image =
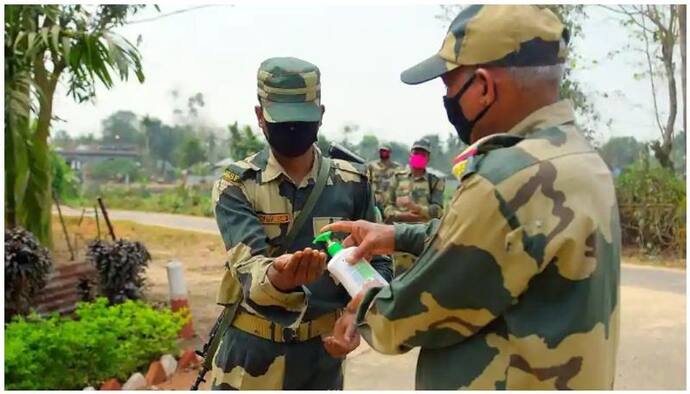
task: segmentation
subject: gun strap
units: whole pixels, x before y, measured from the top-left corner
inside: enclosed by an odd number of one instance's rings
[[[286,236],[284,243],[277,248],[271,253],[271,257],[276,257],[282,254],[294,241],[298,232],[302,227],[314,208],[327,182],[328,176],[331,166],[331,160],[323,156],[315,184],[303,208],[297,216]],[[212,370],[212,361],[219,346],[220,342],[226,331],[232,322],[242,301],[242,292],[239,298],[235,303],[227,306],[223,311],[216,335],[212,339],[202,365],[209,370]]]
[[[319,198],[326,185],[331,166],[331,160],[323,156],[315,184],[310,194],[305,203],[304,207],[296,217],[282,244],[274,251],[273,256],[275,257],[284,253],[294,242],[298,232],[303,226],[306,221],[309,217]]]

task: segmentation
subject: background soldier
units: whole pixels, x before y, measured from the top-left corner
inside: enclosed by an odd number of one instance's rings
[[[431,152],[430,143],[425,139],[420,139],[414,143],[411,149],[409,160],[409,166],[396,172],[391,184],[384,211],[384,219],[387,223],[398,222],[415,223],[424,222],[434,218],[440,218],[443,213],[443,195],[445,187],[445,180],[441,179],[427,171],[427,167]]]
[[[326,229],[351,233],[344,245],[359,244],[351,260],[398,249],[420,255],[414,267],[385,288],[373,288],[356,296],[337,325],[334,337],[325,339],[330,352],[340,354],[354,348],[349,341],[356,320],[358,332],[377,350],[390,354],[403,352],[420,345],[416,385],[418,389],[613,389],[619,332],[620,228],[612,177],[604,162],[576,126],[572,103],[559,100],[559,86],[569,33],[551,11],[535,6],[467,6],[452,23],[439,53],[405,72],[400,76],[405,83],[416,84],[441,76],[447,89],[443,104],[462,141],[473,144],[457,158],[453,171],[461,183],[442,221],[433,220],[427,225],[398,224],[391,226],[360,221],[333,224]]]
[[[407,223],[422,223],[434,218],[440,218],[443,213],[443,197],[445,186],[445,180],[439,178],[426,170],[430,155],[430,143],[425,139],[420,139],[414,143],[411,149],[408,168],[404,168],[396,172],[392,181],[384,212],[384,219],[386,223],[400,222]],[[415,256],[409,253],[397,252],[393,254],[394,273],[396,277],[407,271],[414,264]]]
[[[363,166],[336,159],[324,159],[315,144],[324,109],[320,102],[320,71],[313,64],[294,58],[272,58],[263,62],[258,71],[258,93],[260,105],[255,108],[258,122],[271,146],[245,159],[231,164],[214,186],[213,197],[215,215],[227,252],[228,259],[218,298],[220,305],[240,305],[227,330],[221,330],[222,340],[213,360],[213,389],[343,389],[342,360],[326,353],[320,336],[332,331],[337,311],[346,305],[349,296],[343,287],[335,284],[330,275],[322,275],[326,258],[325,254],[309,247],[321,227],[335,220],[374,219],[373,197]],[[391,277],[390,261],[383,256],[372,260],[373,265],[386,279]],[[306,218],[301,211],[309,211],[309,197],[320,185],[324,185],[318,201]],[[305,219],[305,225],[294,224]]]
[[[386,201],[390,188],[390,184],[394,176],[395,172],[401,168],[400,164],[391,159],[392,150],[389,145],[381,145],[379,149],[379,160],[373,161],[367,164],[368,175],[370,180],[375,197],[376,204],[381,213],[383,213],[385,201]]]

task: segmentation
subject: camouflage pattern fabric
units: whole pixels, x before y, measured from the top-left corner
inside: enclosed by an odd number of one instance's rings
[[[445,187],[445,181],[430,173],[426,173],[421,176],[415,177],[409,167],[396,172],[391,184],[389,194],[385,204],[383,215],[386,222],[399,221],[395,218],[399,213],[408,211],[405,207],[396,206],[396,201],[398,197],[409,197],[411,201],[421,206],[422,210],[423,221],[427,221],[434,218],[440,218],[443,214],[443,195]]]
[[[213,362],[212,381],[214,390],[343,390],[343,375],[342,360],[331,357],[325,350],[320,336],[304,342],[284,343],[276,343],[250,334],[230,326],[222,338],[219,348],[225,350],[216,352]]]
[[[258,72],[258,96],[262,107],[265,120],[270,123],[296,121],[320,121],[322,115],[320,105],[320,72],[317,66],[300,59],[289,57],[269,58],[261,63]]]
[[[401,80],[408,84],[417,84],[430,80],[459,67],[477,65],[506,67],[511,66],[534,66],[551,65],[564,62],[567,55],[568,32],[555,14],[546,8],[533,5],[472,5],[464,8],[451,23],[441,48],[438,53],[401,73]]]
[[[397,278],[409,270],[414,264],[416,260],[416,256],[410,253],[400,252],[396,252],[392,255],[393,267],[393,276]]]
[[[376,160],[367,164],[367,171],[369,179],[371,183],[376,205],[383,211],[385,202],[390,189],[391,182],[394,176],[395,172],[401,169],[400,163],[390,160],[385,162],[382,160]]]
[[[359,308],[357,318],[360,334],[374,349],[387,354],[402,353],[416,346],[422,347],[417,364],[416,388],[424,389],[613,389],[619,333],[620,225],[612,177],[606,165],[575,126],[572,105],[566,100],[538,109],[506,134],[486,137],[468,148],[476,153],[468,157],[459,176],[461,182],[443,218],[424,225],[395,224],[396,249],[418,255],[418,260],[406,274],[392,281],[389,288],[369,290]]]
[[[343,308],[351,298],[343,287],[336,284],[327,272],[315,282],[288,293],[277,290],[267,278],[266,272],[273,259],[267,256],[282,243],[295,217],[301,210],[314,186],[321,157],[320,151],[314,146],[316,156],[312,170],[298,186],[291,181],[268,147],[254,155],[230,165],[214,186],[212,195],[215,217],[227,251],[226,271],[216,301],[221,304],[235,303],[243,293],[242,309],[286,327],[296,328],[302,321],[308,321]],[[289,246],[288,253],[309,247],[316,248],[311,242],[322,226],[337,220],[374,220],[374,203],[364,166],[341,160],[333,159],[328,181],[306,225],[298,231],[294,244]],[[281,344],[255,337],[241,346],[234,346],[236,333],[226,335],[217,352],[214,364],[214,387],[223,388],[223,382],[235,382],[231,386],[239,388],[248,382],[266,381],[266,389],[274,388],[271,382],[281,380],[272,374],[285,370],[285,383],[289,376],[300,379],[290,362],[290,350],[304,345],[305,352],[317,352],[314,345],[295,343]],[[378,255],[371,263],[387,280],[392,276],[390,258]],[[323,361],[324,365],[340,370],[340,363]],[[260,355],[258,349],[264,349],[275,345],[275,350]],[[331,388],[331,384],[324,384],[321,389]],[[331,376],[341,376],[333,370]],[[269,343],[260,345],[261,340]]]

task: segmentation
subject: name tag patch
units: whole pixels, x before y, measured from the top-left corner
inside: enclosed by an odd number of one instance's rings
[[[274,214],[257,214],[259,221],[263,224],[284,224],[290,222],[290,214],[286,213],[278,213]]]

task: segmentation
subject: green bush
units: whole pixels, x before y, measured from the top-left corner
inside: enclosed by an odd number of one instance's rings
[[[74,320],[54,315],[44,319],[36,315],[26,318],[18,318],[5,327],[5,375],[6,389],[36,390],[43,389],[80,389],[89,385],[96,386],[108,378],[115,377],[122,381],[138,370],[143,372],[150,362],[166,353],[175,352],[177,336],[186,319],[181,313],[173,313],[169,310],[156,310],[140,301],[129,301],[109,307],[106,298],[99,298],[93,303],[80,303]]]
[[[121,239],[113,242],[102,240],[91,241],[87,246],[87,259],[96,269],[99,275],[100,289],[102,294],[106,296],[111,304],[121,303],[128,299],[135,300],[140,299],[145,282],[145,270],[151,257],[145,246],[140,242]]]
[[[141,168],[139,164],[133,160],[121,158],[106,160],[91,164],[88,165],[88,173],[91,178],[101,180],[116,180],[123,181],[128,174],[129,182],[134,182],[142,178]]]
[[[47,278],[52,269],[53,263],[48,249],[40,245],[32,233],[20,227],[16,227],[5,231],[5,321],[9,320],[15,315],[27,315],[39,291],[45,287]]]
[[[78,178],[62,157],[53,150],[51,150],[50,154],[51,172],[52,170],[51,181],[53,190],[62,202],[74,203],[79,201],[80,195],[80,187]]]
[[[616,181],[616,188],[619,206],[621,211],[621,221],[623,244],[639,247],[649,253],[655,254],[661,252],[677,250],[681,247],[679,237],[681,228],[685,227],[685,207],[686,191],[684,181],[675,177],[673,173],[659,166],[653,166],[647,165],[643,162],[638,162],[624,170]]]

